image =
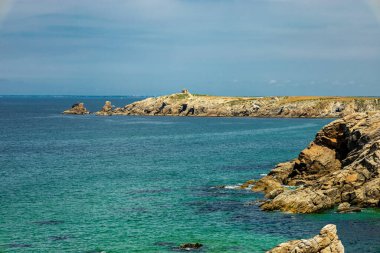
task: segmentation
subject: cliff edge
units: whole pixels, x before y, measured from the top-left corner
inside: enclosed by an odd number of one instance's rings
[[[313,142],[299,154],[298,158],[292,161],[278,164],[268,175],[256,181],[252,180],[245,183],[242,187],[266,193],[267,200],[260,205],[263,210],[277,210],[294,213],[312,213],[328,209],[340,204],[339,211],[346,212],[351,210],[356,211],[361,207],[379,207],[380,193],[380,112],[369,112],[365,113],[355,113],[334,121],[321,129],[317,134]]]

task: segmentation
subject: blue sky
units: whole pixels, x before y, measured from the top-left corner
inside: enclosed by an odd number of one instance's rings
[[[0,0],[0,94],[53,94],[84,95],[156,95],[173,93],[187,87],[191,92],[221,95],[249,95],[253,96],[276,95],[380,95],[380,0],[374,0],[102,0]]]

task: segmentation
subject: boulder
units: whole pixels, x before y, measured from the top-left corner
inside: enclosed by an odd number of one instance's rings
[[[321,229],[320,233],[312,238],[308,239],[294,240],[283,243],[272,249],[266,252],[269,253],[344,253],[344,247],[338,237],[337,232],[336,226],[332,224],[329,224]]]
[[[349,210],[351,205],[349,204],[351,203],[345,202],[344,202],[340,204],[339,205],[337,209],[338,212],[343,212]]]

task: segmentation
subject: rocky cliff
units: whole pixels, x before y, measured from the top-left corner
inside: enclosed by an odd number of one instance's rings
[[[308,239],[295,240],[287,242],[281,244],[266,253],[344,253],[344,247],[339,239],[337,234],[337,230],[335,225],[329,224],[322,228],[319,234],[312,238]]]
[[[345,212],[352,210],[357,211],[359,207],[379,207],[380,191],[380,112],[369,112],[365,113],[355,113],[334,121],[321,129],[317,134],[313,142],[299,154],[298,158],[292,161],[279,164],[266,176],[257,181],[251,180],[244,184],[242,188],[250,188],[254,191],[261,191],[266,193],[267,201],[261,204],[262,210],[278,210],[295,213],[308,213],[317,212],[334,207],[339,204],[340,211]]]
[[[73,104],[71,108],[67,110],[64,111],[63,114],[71,114],[80,115],[89,114],[90,112],[84,107],[84,103],[75,103],[77,104]]]
[[[148,98],[125,106],[120,108],[113,108],[105,114],[102,110],[97,115],[157,115],[180,116],[186,116],[233,117],[237,116],[254,117],[339,117],[355,112],[360,112],[380,110],[380,99],[376,98],[340,97],[241,97],[227,97],[200,95],[192,94],[185,90],[180,93],[164,96]]]

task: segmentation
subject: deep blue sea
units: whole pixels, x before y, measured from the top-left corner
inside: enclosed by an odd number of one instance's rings
[[[110,100],[118,107],[139,99],[124,97],[0,97],[0,252],[173,252],[179,244],[187,242],[201,242],[204,246],[200,252],[263,252],[283,241],[314,236],[327,223],[337,224],[339,234],[348,253],[367,252],[380,252],[380,212],[370,208],[360,213],[338,214],[331,211],[325,213],[308,215],[286,214],[278,212],[262,212],[256,205],[246,205],[251,201],[262,198],[262,194],[242,190],[222,189],[215,187],[221,185],[235,185],[267,173],[275,164],[294,158],[314,137],[317,131],[332,119],[282,119],[234,118],[143,117],[129,116],[98,117],[93,115],[79,116],[61,115],[62,111],[76,102],[83,102],[92,111],[99,110],[106,100]]]

